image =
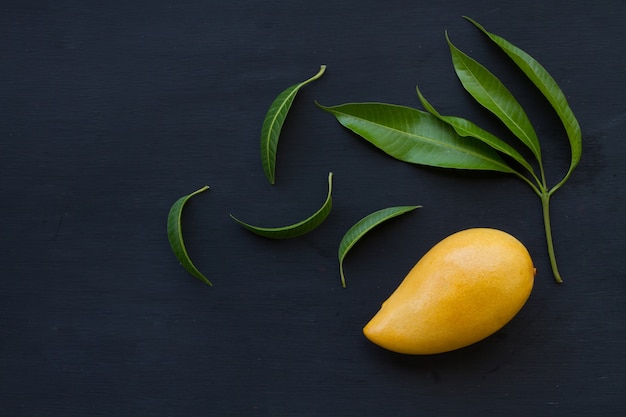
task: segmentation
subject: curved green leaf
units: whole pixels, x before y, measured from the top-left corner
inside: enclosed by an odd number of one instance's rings
[[[508,144],[489,132],[481,128],[469,120],[454,116],[443,116],[429,103],[418,88],[416,88],[420,100],[425,109],[436,117],[452,126],[459,135],[465,137],[469,136],[478,139],[498,151],[512,158],[530,172],[534,176],[534,171],[532,167],[519,152]]]
[[[414,210],[422,206],[400,206],[381,209],[366,216],[360,220],[347,231],[341,239],[338,251],[338,256],[342,285],[345,289],[346,285],[343,267],[343,263],[346,255],[351,248],[368,232],[380,224],[390,219]]]
[[[286,117],[296,95],[301,88],[307,84],[321,77],[325,71],[326,66],[322,65],[318,73],[304,82],[290,86],[279,94],[269,107],[263,122],[260,143],[261,158],[264,171],[271,184],[275,184],[275,171],[277,148],[281,130]]]
[[[499,79],[483,66],[454,46],[446,33],[446,37],[451,53],[455,71],[463,86],[475,100],[498,117],[516,137],[520,139],[532,152],[537,160],[541,165],[541,152],[538,138],[530,120],[521,106],[511,93],[502,83]]]
[[[407,107],[382,103],[351,103],[331,107],[327,107],[317,104],[320,108],[334,115],[341,124],[359,135],[391,156],[405,162],[447,168],[486,170],[511,173],[514,172],[502,159],[494,149],[473,138],[463,138],[456,133],[453,128],[429,113]]]
[[[570,143],[571,153],[571,161],[569,170],[563,182],[578,164],[580,160],[582,151],[582,134],[580,126],[570,107],[564,94],[554,79],[541,64],[526,52],[499,36],[489,32],[477,22],[468,17],[464,17],[485,34],[508,55],[541,92],[555,110],[565,129]]]
[[[209,186],[205,186],[190,194],[182,197],[173,204],[169,212],[167,222],[167,234],[170,245],[174,254],[181,264],[190,274],[211,287],[212,284],[195,266],[190,259],[184,243],[181,224],[182,210],[188,200],[195,195],[208,190]]]
[[[254,233],[264,237],[276,239],[283,239],[296,237],[307,233],[318,227],[324,221],[331,211],[332,205],[332,171],[328,176],[328,194],[326,199],[322,206],[312,215],[303,221],[290,225],[282,227],[273,228],[253,226],[238,219],[231,214],[231,218],[247,229]]]

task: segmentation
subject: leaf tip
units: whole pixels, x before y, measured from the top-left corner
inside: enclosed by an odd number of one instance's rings
[[[271,161],[272,160],[268,157],[267,159],[263,158],[263,152],[262,155],[262,159],[263,171],[269,183],[273,185],[275,184],[275,162]]]
[[[470,17],[466,15],[461,16],[466,20],[473,24],[474,25],[482,30],[483,28],[479,23]]]

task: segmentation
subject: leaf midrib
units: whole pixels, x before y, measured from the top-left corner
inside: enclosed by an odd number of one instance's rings
[[[531,137],[529,137],[525,129],[524,129],[511,117],[507,113],[499,104],[488,91],[479,80],[477,76],[465,62],[462,58],[461,60],[460,60],[463,66],[471,75],[475,79],[477,83],[480,88],[484,93],[505,117],[512,122],[515,127],[521,132],[526,139],[528,144],[535,148],[534,141]],[[540,154],[538,149],[533,149],[533,154],[534,152],[538,157]]]
[[[438,145],[440,147],[451,149],[462,153],[466,153],[477,158],[492,162],[494,164],[506,168],[506,172],[510,172],[512,170],[508,166],[490,158],[488,158],[481,154],[474,152],[470,152],[466,149],[456,146],[451,145],[447,143],[438,142],[437,140],[413,133],[405,132],[395,128],[378,123],[372,122],[365,119],[350,115],[348,113],[336,112],[357,119],[369,124],[391,130],[391,131],[412,137],[421,139],[429,143]]]
[[[293,100],[298,91],[302,84],[297,84],[289,88],[293,88],[282,102],[276,111],[268,126],[268,130],[267,135],[274,132],[274,126],[276,125],[277,121],[282,113],[284,108],[290,107]],[[271,140],[267,140],[266,143],[265,155],[268,157],[270,153],[272,142]]]

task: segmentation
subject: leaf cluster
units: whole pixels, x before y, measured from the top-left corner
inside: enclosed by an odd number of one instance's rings
[[[263,170],[270,184],[275,184],[276,180],[275,169],[278,143],[280,138],[283,125],[295,98],[301,88],[322,76],[326,70],[326,66],[322,65],[316,75],[302,82],[291,86],[282,91],[271,104],[265,116],[261,131],[260,151]],[[300,222],[280,227],[265,227],[253,225],[243,221],[231,214],[232,219],[246,229],[260,236],[272,239],[285,239],[298,237],[308,233],[320,226],[332,211],[332,188],[333,172],[328,174],[328,192],[325,201],[317,211]],[[185,246],[182,231],[181,217],[183,208],[190,198],[210,188],[206,186],[177,200],[171,208],[168,217],[168,237],[172,250],[183,267],[192,275],[208,285],[212,285],[210,281],[198,270],[191,260]],[[340,265],[341,284],[346,287],[343,269],[343,262],[347,253],[369,230],[385,221],[417,208],[419,206],[405,206],[389,208],[370,214],[349,230],[340,242],[338,254]]]

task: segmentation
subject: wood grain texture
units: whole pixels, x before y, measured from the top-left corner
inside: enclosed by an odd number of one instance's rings
[[[3,1],[0,7],[0,136],[0,214],[4,220],[0,251],[0,404],[6,416],[353,416],[562,415],[621,416],[626,412],[625,315],[626,278],[621,260],[626,237],[624,192],[626,147],[623,138],[626,58],[614,48],[626,42],[621,1],[519,1],[497,8],[488,0],[420,3],[412,1],[235,1],[68,2]],[[419,107],[415,84],[443,114],[457,114],[500,132],[500,126],[473,103],[456,81],[442,31],[447,29],[457,44],[496,72],[525,105],[543,144],[548,175],[557,178],[569,164],[567,140],[556,117],[513,68],[461,15],[467,15],[533,54],[559,82],[583,128],[583,156],[579,168],[552,201],[555,246],[565,284],[557,287],[551,278],[542,229],[540,204],[525,185],[507,176],[459,173],[402,165],[349,134],[313,105],[372,100]],[[360,330],[419,257],[440,239],[458,230],[476,226],[498,227],[518,237],[529,249],[539,271],[533,295],[520,314],[498,334],[467,349],[432,357],[397,356],[367,343]],[[265,110],[277,93],[323,65],[329,66],[324,77],[298,94],[283,130],[278,166],[282,182],[269,186],[259,163],[258,138]],[[322,177],[334,172],[333,211],[324,224],[309,235],[286,242],[267,241],[243,231],[228,216],[232,211],[254,223],[273,218],[287,225],[316,207],[327,189]],[[341,289],[336,260],[338,241],[350,225],[377,208],[408,204],[422,204],[421,210],[374,231],[345,260],[351,287]],[[212,186],[210,195],[198,195],[185,211],[186,243],[196,265],[212,279],[212,289],[190,278],[171,255],[165,232],[166,215],[173,200],[206,184]]]

